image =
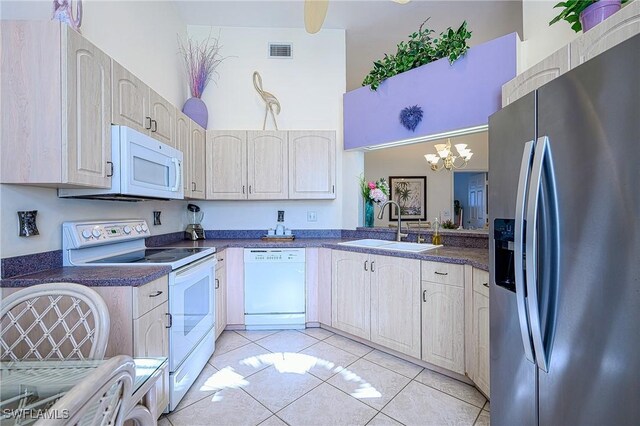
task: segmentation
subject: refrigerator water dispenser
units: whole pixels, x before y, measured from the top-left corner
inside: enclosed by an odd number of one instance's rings
[[[514,254],[514,237],[515,219],[494,219],[494,225],[495,263],[494,267],[495,275],[495,284],[509,290],[515,292]]]

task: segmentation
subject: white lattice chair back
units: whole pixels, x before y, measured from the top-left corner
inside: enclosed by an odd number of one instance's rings
[[[11,360],[15,361],[27,359],[49,360],[80,359],[102,359],[105,353],[110,327],[108,308],[100,295],[89,287],[72,283],[48,283],[25,288],[10,295],[2,300],[0,315],[0,360]]]
[[[53,426],[72,425],[93,426],[112,425],[119,426],[123,424],[126,416],[135,380],[135,365],[131,356],[119,355],[108,360],[75,386],[54,404],[49,410],[49,414],[37,422],[36,426]]]

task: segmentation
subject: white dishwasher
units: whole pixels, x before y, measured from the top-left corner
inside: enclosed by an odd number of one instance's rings
[[[305,327],[306,288],[305,281],[305,249],[288,249],[267,248],[263,249],[244,249],[244,278],[245,322],[246,330],[275,329],[300,329]]]

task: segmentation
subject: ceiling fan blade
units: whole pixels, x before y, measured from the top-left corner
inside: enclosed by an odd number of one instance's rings
[[[410,2],[412,0],[392,0],[392,1],[397,3],[400,4],[406,4]]]
[[[321,28],[327,13],[329,2],[329,0],[305,0],[304,7],[304,16],[305,28],[308,33],[313,34],[317,33]]]

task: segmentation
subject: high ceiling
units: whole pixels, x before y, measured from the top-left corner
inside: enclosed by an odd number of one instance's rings
[[[395,46],[409,34],[415,31],[426,18],[430,17],[429,27],[439,32],[450,26],[456,28],[466,19],[473,34],[469,44],[475,45],[512,32],[522,33],[522,0],[478,1],[442,1],[414,0],[404,5],[387,0],[331,0],[323,28],[345,29],[347,41],[347,91],[360,87],[362,80],[371,68],[372,62],[387,53],[395,52]],[[226,1],[220,0],[174,0],[177,8],[186,23],[190,25],[303,28],[303,0]]]

